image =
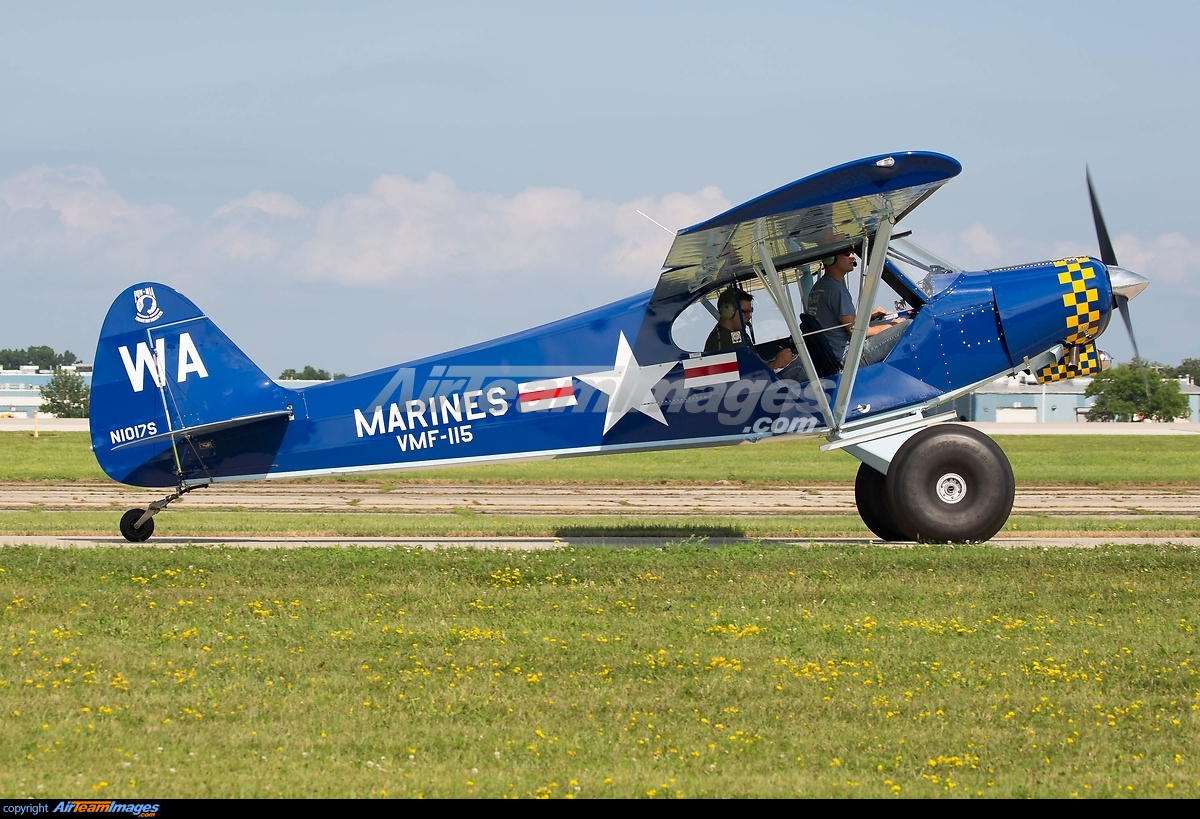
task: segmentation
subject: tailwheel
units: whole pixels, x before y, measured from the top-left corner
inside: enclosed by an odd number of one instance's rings
[[[122,515],[119,526],[122,536],[128,541],[136,543],[144,542],[150,538],[155,528],[153,517],[148,517],[140,526],[136,525],[146,513],[146,510],[134,508],[129,510]]]
[[[120,523],[121,534],[130,542],[144,542],[150,538],[154,530],[154,516],[167,508],[169,504],[179,499],[184,495],[196,489],[204,488],[208,483],[189,485],[181,482],[177,490],[173,493],[160,500],[149,503],[146,509],[130,509],[122,517]]]
[[[904,443],[893,458],[885,482],[887,498],[896,524],[909,539],[927,542],[981,542],[989,540],[1002,528],[1011,511],[1015,495],[1015,480],[1007,457],[993,440],[972,428],[959,425],[941,425],[925,429]]]
[[[884,541],[899,541],[909,539],[896,523],[887,497],[886,486],[886,476],[865,463],[861,463],[855,480],[855,499],[857,508],[863,521],[872,532]]]

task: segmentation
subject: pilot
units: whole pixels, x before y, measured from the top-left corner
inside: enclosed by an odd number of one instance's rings
[[[729,286],[718,298],[718,321],[707,338],[704,347],[704,352],[713,352],[727,350],[734,350],[747,344],[754,345],[752,322],[754,310],[752,294]],[[775,371],[784,367],[795,359],[795,355],[789,347],[783,347],[773,359],[765,363]]]
[[[850,332],[856,317],[856,309],[851,295],[845,283],[845,278],[857,265],[856,255],[852,250],[824,259],[824,274],[813,286],[809,293],[806,311],[825,333],[834,355],[843,360],[849,348]],[[886,323],[876,323],[868,326],[860,361],[862,367],[883,361],[906,330],[910,319],[897,317]],[[884,309],[876,307],[871,312],[872,321],[877,321],[888,314]]]

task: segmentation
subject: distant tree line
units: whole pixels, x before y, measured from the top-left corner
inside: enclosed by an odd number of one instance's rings
[[[61,354],[56,353],[50,346],[31,346],[26,349],[0,349],[0,369],[18,369],[19,367],[32,364],[39,369],[55,369],[63,365],[77,364],[78,359],[71,351],[66,350]]]
[[[1194,383],[1200,382],[1200,358],[1184,358],[1179,366],[1171,368],[1167,368],[1167,374],[1175,378],[1190,377]]]
[[[345,373],[335,373],[331,375],[327,370],[314,368],[310,365],[306,365],[303,369],[298,371],[292,368],[284,369],[279,378],[281,380],[336,380],[348,377]]]
[[[1191,416],[1187,396],[1181,393],[1179,378],[1190,375],[1194,378],[1200,374],[1200,359],[1185,359],[1179,367],[1172,368],[1164,365],[1134,359],[1128,364],[1113,367],[1096,375],[1085,390],[1085,396],[1097,398],[1087,415],[1089,421],[1120,421],[1151,420],[1167,422]]]
[[[73,371],[57,370],[46,385],[40,388],[42,400],[40,411],[50,413],[59,418],[88,418],[90,410],[90,390],[83,377]]]

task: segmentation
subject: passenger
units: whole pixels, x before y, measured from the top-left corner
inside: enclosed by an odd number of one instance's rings
[[[752,323],[753,311],[753,298],[750,293],[730,287],[723,291],[718,298],[718,321],[706,340],[703,352],[713,352],[727,350],[735,350],[742,346],[754,344]],[[786,366],[796,358],[790,347],[783,347],[773,359],[765,363],[775,371]]]

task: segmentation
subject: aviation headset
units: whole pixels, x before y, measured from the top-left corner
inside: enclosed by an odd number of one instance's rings
[[[721,293],[718,299],[718,312],[721,320],[729,320],[735,316],[737,308],[737,303],[742,300],[752,300],[752,296],[733,287],[729,287]]]
[[[827,267],[835,263],[837,255],[856,254],[860,252],[858,248],[852,247],[838,254],[821,258],[822,267]]]

